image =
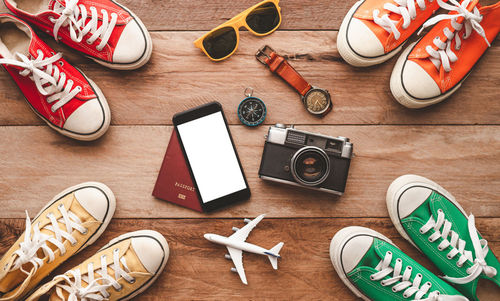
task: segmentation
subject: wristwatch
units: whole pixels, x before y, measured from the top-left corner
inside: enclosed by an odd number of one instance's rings
[[[312,86],[291,66],[285,58],[279,55],[270,47],[266,45],[260,49],[256,54],[257,60],[263,64],[269,67],[270,71],[278,75],[290,85],[298,91],[308,112],[314,115],[322,117],[324,116],[332,110],[331,96],[327,90]]]

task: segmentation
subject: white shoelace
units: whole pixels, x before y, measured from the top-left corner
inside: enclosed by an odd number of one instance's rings
[[[395,14],[401,15],[403,19],[403,23],[402,28],[407,29],[412,21],[416,18],[417,14],[415,1],[421,10],[426,10],[425,0],[393,0],[397,5],[390,3],[385,3],[383,7],[387,10]],[[380,12],[377,8],[373,13],[374,22],[380,26],[388,32],[394,34],[394,37],[397,41],[401,35],[399,31],[396,26],[399,22],[399,20],[393,20],[389,18],[389,14],[386,14],[379,17]],[[433,3],[433,0],[428,1]]]
[[[51,112],[55,112],[76,96],[82,89],[79,85],[73,88],[74,81],[70,80],[66,80],[66,74],[60,71],[58,67],[54,64],[62,57],[62,53],[58,53],[50,57],[44,59],[43,51],[37,50],[38,57],[36,59],[30,58],[20,53],[15,53],[14,56],[20,60],[12,59],[0,59],[0,64],[4,64],[24,68],[24,70],[18,73],[22,76],[29,76],[35,83],[38,90],[42,95],[47,96],[46,100],[50,104],[54,103],[51,108]]]
[[[403,263],[399,257],[396,261],[394,268],[390,266],[393,255],[391,251],[387,251],[385,256],[375,268],[378,272],[371,275],[370,278],[373,281],[379,281],[384,286],[392,285],[392,291],[396,293],[405,290],[403,294],[404,298],[408,298],[415,295],[414,300],[422,300],[437,301],[439,296],[445,296],[440,294],[437,291],[431,292],[426,300],[421,298],[427,294],[432,285],[430,282],[421,283],[423,277],[421,274],[417,274],[414,278],[413,282],[410,281],[412,270],[412,266],[407,266],[402,275],[401,275]],[[392,277],[387,279],[383,279],[390,275],[392,272]],[[462,300],[461,298],[456,300]]]
[[[53,279],[63,278],[66,283],[57,284],[56,293],[61,300],[65,300],[63,290],[69,293],[68,301],[100,301],[111,296],[106,290],[112,286],[119,292],[123,287],[117,282],[121,277],[130,283],[134,283],[136,279],[129,275],[130,271],[127,265],[124,256],[120,258],[118,249],[113,250],[113,263],[110,264],[110,268],[114,270],[114,278],[108,274],[108,264],[105,255],[101,256],[101,268],[95,271],[100,277],[96,278],[94,276],[94,268],[92,262],[88,266],[88,273],[82,276],[79,269],[74,270],[70,270],[67,274],[57,276]],[[82,286],[82,280],[89,284],[85,287]],[[122,270],[120,263],[124,266]]]
[[[81,225],[81,220],[73,213],[65,209],[64,205],[60,205],[56,208],[61,212],[62,216],[58,221],[53,214],[49,213],[47,216],[51,223],[42,228],[54,232],[54,235],[49,235],[42,233],[39,225],[32,225],[27,212],[26,213],[26,227],[24,235],[24,241],[20,243],[20,248],[13,253],[18,256],[9,270],[11,271],[19,269],[27,275],[31,272],[23,270],[23,265],[27,263],[31,263],[35,271],[44,264],[44,260],[38,257],[38,253],[40,249],[43,251],[44,256],[49,258],[48,263],[52,262],[55,258],[54,251],[46,244],[49,242],[60,250],[60,254],[63,255],[67,252],[62,239],[69,241],[73,246],[78,242],[71,234],[75,229],[84,235],[88,230]],[[66,224],[66,230],[60,229],[58,223]],[[33,236],[31,233],[31,228],[33,228]]]
[[[85,42],[92,45],[99,37],[101,41],[96,48],[99,52],[105,47],[112,33],[117,21],[118,15],[115,13],[108,14],[107,10],[101,9],[102,19],[100,19],[96,8],[92,6],[90,8],[91,15],[88,15],[86,7],[82,4],[78,5],[79,0],[65,0],[65,7],[56,2],[53,10],[61,15],[58,19],[51,18],[51,22],[55,23],[53,30],[53,34],[56,40],[57,40],[59,30],[63,26],[69,26],[70,38],[79,44],[88,33],[92,33],[91,37]],[[101,26],[98,27],[98,21],[102,22]],[[89,17],[90,19],[86,25],[85,23]]]
[[[420,233],[424,234],[433,228],[435,232],[428,238],[431,243],[442,237],[442,241],[438,246],[438,250],[442,251],[451,246],[451,250],[447,253],[447,257],[450,261],[458,255],[460,255],[456,264],[459,268],[468,260],[473,263],[473,266],[467,269],[468,276],[461,278],[455,278],[446,276],[442,277],[447,281],[459,284],[465,284],[474,280],[483,273],[489,277],[495,277],[497,273],[495,268],[487,265],[485,258],[489,250],[486,239],[479,239],[478,233],[475,226],[475,217],[471,214],[468,218],[468,225],[469,235],[473,245],[475,256],[475,260],[471,251],[465,250],[466,242],[459,238],[458,234],[450,229],[453,227],[451,222],[445,219],[445,213],[439,208],[437,220],[431,216],[427,223],[420,228]],[[451,234],[451,241],[447,239]]]
[[[480,23],[483,18],[477,7],[474,7],[473,11],[469,12],[467,8],[471,1],[469,0],[464,0],[461,4],[454,0],[449,0],[448,2],[454,5],[447,4],[441,0],[438,1],[439,6],[450,11],[456,11],[458,14],[444,14],[435,16],[424,23],[418,34],[420,34],[424,29],[437,23],[443,20],[451,20],[451,25],[456,32],[452,32],[448,27],[444,28],[443,32],[447,39],[444,43],[438,36],[433,41],[434,45],[439,48],[436,51],[432,46],[428,45],[425,49],[431,57],[429,58],[439,71],[441,64],[446,72],[451,72],[451,63],[457,62],[458,58],[451,48],[452,41],[455,40],[455,52],[460,49],[462,41],[459,32],[465,24],[465,32],[462,38],[465,40],[471,35],[473,30],[483,37],[489,47],[491,46],[487,38],[484,30]],[[464,19],[462,23],[458,23],[456,19],[462,16]]]

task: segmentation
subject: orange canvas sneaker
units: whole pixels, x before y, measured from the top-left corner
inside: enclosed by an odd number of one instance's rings
[[[167,262],[169,255],[169,249],[167,241],[160,233],[150,230],[143,230],[124,234],[112,240],[94,255],[78,266],[61,275],[55,276],[53,280],[37,289],[26,301],[48,300],[53,301],[71,301],[84,300],[93,301],[104,300],[113,301],[118,300],[123,301],[132,299],[144,291],[159,277]]]
[[[440,6],[450,11],[449,14],[439,15],[430,19],[424,24],[423,28],[436,24],[421,40],[411,45],[402,53],[392,73],[390,84],[392,93],[398,102],[409,108],[422,108],[443,101],[459,88],[477,62],[500,32],[500,2],[490,6],[481,7],[477,0],[464,0],[460,3],[455,0],[450,0],[446,3],[440,0],[436,0]]]
[[[345,61],[351,65],[360,67],[373,65],[381,63],[392,57],[400,51],[403,45],[407,40],[439,7],[436,0],[360,0],[353,6],[345,17],[341,25],[337,40],[338,51]]]
[[[114,196],[110,189],[103,184],[94,182],[87,182],[66,189],[49,202],[31,222],[28,216],[26,222],[26,231],[4,255],[0,261],[0,301],[15,300],[23,300],[23,296],[29,292],[53,270],[70,257],[94,242],[104,232],[114,213],[116,205]]]

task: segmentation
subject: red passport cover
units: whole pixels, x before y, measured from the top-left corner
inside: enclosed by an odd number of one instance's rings
[[[203,212],[191,176],[178,140],[177,132],[174,128],[169,143],[153,192],[153,196],[166,201],[201,212]]]

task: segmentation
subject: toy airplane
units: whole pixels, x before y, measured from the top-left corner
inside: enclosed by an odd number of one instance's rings
[[[252,220],[244,219],[244,222],[247,223],[244,227],[240,229],[233,227],[233,231],[237,231],[235,233],[228,237],[221,236],[216,234],[205,234],[204,237],[208,240],[214,243],[224,245],[225,245],[230,253],[225,255],[226,260],[231,258],[236,268],[231,268],[231,272],[237,272],[244,284],[248,284],[244,270],[242,260],[242,251],[248,252],[261,255],[266,255],[269,259],[274,269],[278,269],[278,264],[277,259],[280,258],[279,252],[284,244],[282,241],[269,250],[263,248],[246,242],[245,241],[249,234],[258,223],[264,218],[265,214],[263,214]]]

